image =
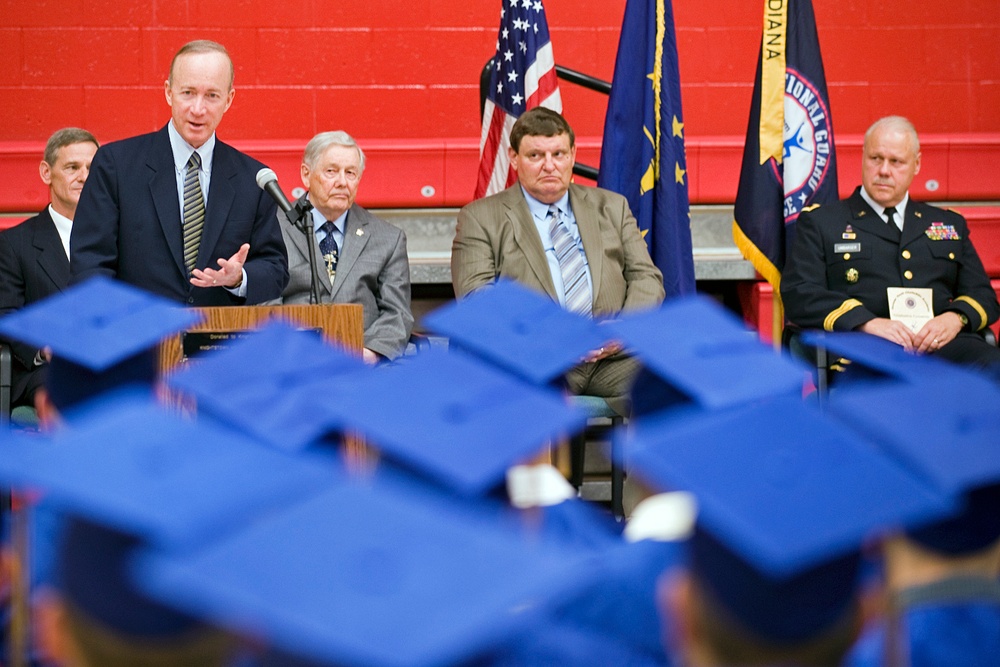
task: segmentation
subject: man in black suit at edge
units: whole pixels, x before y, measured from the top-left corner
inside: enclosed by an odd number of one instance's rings
[[[48,186],[50,204],[37,215],[0,234],[0,315],[9,313],[63,290],[68,283],[70,274],[69,247],[72,226],[82,189],[89,175],[91,163],[99,145],[95,137],[88,131],[77,128],[64,128],[55,132],[47,142],[39,169],[41,180]],[[42,372],[46,359],[43,351],[29,345],[6,341],[10,344],[13,358],[12,377],[12,406],[33,405],[34,393],[43,381]]]

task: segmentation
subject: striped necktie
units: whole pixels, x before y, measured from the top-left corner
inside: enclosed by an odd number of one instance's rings
[[[201,157],[197,152],[193,152],[188,162],[184,181],[183,198],[183,241],[184,263],[189,275],[196,267],[205,216],[205,209],[203,195],[199,178],[199,174],[201,167]]]
[[[578,247],[562,220],[561,212],[554,204],[549,206],[548,212],[551,219],[549,231],[562,276],[565,296],[565,309],[586,316],[590,316],[592,311],[592,297],[586,274],[587,269]]]
[[[335,226],[333,222],[327,221],[319,228],[327,234],[319,243],[319,247],[327,267],[329,277],[332,284],[335,277],[339,253],[338,245],[334,236],[334,232]]]

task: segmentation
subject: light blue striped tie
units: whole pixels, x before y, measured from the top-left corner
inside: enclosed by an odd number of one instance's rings
[[[565,309],[586,316],[590,316],[592,312],[592,296],[586,273],[587,269],[576,242],[563,223],[560,211],[555,205],[550,205],[548,211],[551,220],[549,231],[562,276],[565,296]]]
[[[201,165],[201,156],[195,151],[188,160],[184,183],[183,200],[184,204],[183,215],[183,249],[185,266],[189,274],[195,269],[205,217],[205,206],[199,176]]]

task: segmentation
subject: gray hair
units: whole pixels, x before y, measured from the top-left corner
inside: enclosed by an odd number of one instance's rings
[[[341,130],[318,133],[310,140],[305,149],[303,162],[312,170],[323,153],[330,147],[336,145],[356,149],[359,155],[360,169],[364,172],[366,159],[364,153],[353,137]]]
[[[917,132],[914,126],[907,118],[900,116],[887,116],[876,121],[869,127],[864,136],[864,145],[867,147],[872,137],[876,132],[884,130],[895,130],[900,131],[908,135],[914,155],[920,154],[920,144]]]
[[[50,136],[46,144],[43,155],[43,160],[52,168],[58,158],[58,152],[61,148],[78,143],[93,143],[96,147],[100,146],[93,134],[86,130],[74,127],[69,127],[58,130]]]

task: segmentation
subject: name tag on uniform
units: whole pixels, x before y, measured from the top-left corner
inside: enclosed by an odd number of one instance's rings
[[[861,243],[840,243],[834,245],[834,253],[856,252],[860,252],[861,248]]]

